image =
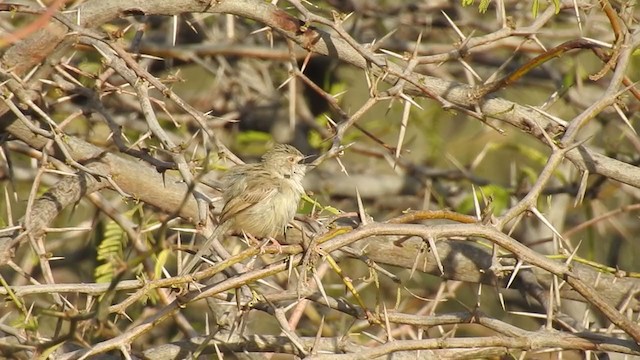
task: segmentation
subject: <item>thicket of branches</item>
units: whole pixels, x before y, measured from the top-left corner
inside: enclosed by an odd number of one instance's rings
[[[392,355],[396,358],[601,358],[640,354],[637,243],[640,178],[640,139],[636,132],[640,93],[636,88],[640,35],[633,1],[483,1],[463,7],[467,1],[346,1],[174,0],[55,0],[44,4],[30,0],[0,4],[1,169],[0,291],[5,299],[0,318],[0,355],[11,358],[144,358],[153,359],[270,357],[276,354],[294,357],[367,359]],[[235,164],[254,161],[274,143],[291,143],[308,156],[314,167],[304,180],[307,193],[292,227],[278,244],[229,235],[215,244],[215,256],[190,276],[177,276],[182,265],[215,228],[220,205],[216,178]]]

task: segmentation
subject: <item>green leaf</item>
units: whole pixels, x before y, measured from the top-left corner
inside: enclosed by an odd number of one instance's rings
[[[481,187],[481,191],[476,192],[482,208],[483,204],[483,193],[485,198],[492,198],[493,213],[497,216],[501,214],[508,206],[511,193],[506,189],[498,185],[487,185]],[[463,200],[458,207],[457,211],[461,213],[475,214],[473,195],[471,191]]]
[[[160,252],[160,253],[156,255],[156,260],[154,270],[155,279],[161,279],[162,277],[162,270],[166,263],[168,258],[171,253],[170,249],[165,249]]]
[[[111,282],[114,274],[114,268],[113,264],[123,259],[123,244],[126,240],[126,236],[122,228],[112,220],[109,220],[105,226],[104,237],[98,247],[97,252],[97,260],[104,262],[94,270],[94,277],[97,282],[106,283]]]
[[[576,83],[576,76],[575,72],[571,71],[566,73],[565,74],[562,79],[562,84],[563,88],[568,88],[572,86]]]
[[[479,5],[478,8],[479,12],[481,13],[485,13],[487,10],[491,2],[491,0],[481,0]],[[462,6],[468,6],[473,5],[474,1],[475,0],[462,0]]]
[[[538,175],[538,171],[537,171],[532,168],[528,166],[523,166],[518,169],[528,178],[528,179],[531,184],[535,183],[537,181]]]
[[[270,134],[265,132],[259,131],[249,130],[251,131],[245,131],[241,132],[237,135],[236,140],[238,146],[245,146],[254,145],[257,143],[261,144],[265,144],[273,139]]]
[[[319,208],[321,213],[325,211],[333,215],[337,215],[343,212],[335,207],[329,206],[324,206],[316,200],[306,195],[303,195],[302,198],[304,200],[303,205],[301,212],[307,214],[311,213],[314,208],[317,214]]]
[[[124,262],[124,253],[123,248],[128,242],[128,237],[122,228],[114,220],[108,220],[105,226],[102,240],[98,246],[96,259],[103,263],[94,269],[94,276],[96,282],[107,283],[113,279],[114,274],[115,264]],[[126,212],[125,215],[129,218],[131,218],[136,209],[134,209]]]
[[[53,357],[50,357],[58,348],[62,346],[66,342],[61,342],[47,348],[39,355],[37,359],[40,360],[46,360],[51,358]]]
[[[547,155],[534,147],[525,144],[519,143],[493,143],[490,147],[491,151],[503,150],[503,149],[515,151],[536,164],[543,166],[545,165],[548,159]]]
[[[97,283],[110,283],[113,277],[114,273],[114,268],[112,263],[108,262],[100,265],[95,268],[94,273],[94,279],[95,277]]]
[[[319,132],[313,130],[309,132],[308,136],[308,140],[310,145],[315,148],[319,148],[321,147],[324,140]]]
[[[30,331],[37,331],[39,326],[37,318],[31,314],[26,315],[21,313],[19,316],[10,322],[11,326],[18,329],[24,329]]]
[[[538,16],[540,4],[539,3],[537,0],[534,0],[532,4],[532,15],[535,19]]]
[[[481,0],[478,8],[480,13],[484,14],[487,10],[489,5],[490,5],[491,1],[492,0]]]

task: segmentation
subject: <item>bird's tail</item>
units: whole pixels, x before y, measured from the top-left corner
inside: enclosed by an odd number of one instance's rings
[[[211,250],[213,241],[217,238],[225,234],[230,227],[231,223],[230,221],[225,221],[225,222],[217,226],[212,233],[202,245],[195,255],[194,255],[182,269],[180,272],[180,277],[188,274],[195,269],[204,256],[210,255]]]

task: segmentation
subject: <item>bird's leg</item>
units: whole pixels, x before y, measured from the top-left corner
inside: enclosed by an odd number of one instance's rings
[[[269,239],[271,242],[276,248],[278,252],[278,254],[282,254],[282,247],[280,243],[273,237],[268,237],[268,241]],[[286,238],[286,232],[285,234],[285,240]]]
[[[260,244],[261,253],[264,253],[264,247],[270,242],[274,245],[277,250],[278,254],[282,254],[282,247],[280,243],[273,237],[269,236],[262,239],[262,241]]]

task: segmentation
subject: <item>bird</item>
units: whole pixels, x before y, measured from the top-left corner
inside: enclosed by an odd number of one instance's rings
[[[180,275],[187,275],[196,267],[203,256],[208,255],[213,241],[230,230],[247,233],[257,238],[273,238],[284,233],[287,225],[294,217],[304,190],[302,184],[307,168],[301,161],[305,158],[301,152],[293,146],[284,144],[278,144],[263,155],[260,162],[252,164],[237,165],[226,172],[221,178],[223,205],[217,226],[198,251],[182,269]]]

